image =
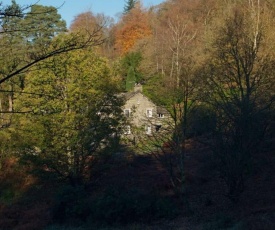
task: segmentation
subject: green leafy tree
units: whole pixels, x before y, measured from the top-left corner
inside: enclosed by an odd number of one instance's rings
[[[30,11],[26,15],[23,20],[21,25],[26,31],[25,39],[33,45],[40,46],[40,50],[43,47],[48,46],[53,38],[58,34],[66,31],[66,22],[61,19],[61,15],[57,13],[57,8],[50,6],[35,5],[31,5]]]
[[[84,52],[74,52],[69,55],[63,55],[59,57],[53,58],[42,64],[41,70],[30,73],[26,78],[27,85],[23,91],[24,95],[18,103],[16,107],[22,111],[32,111],[31,113],[19,116],[17,125],[20,126],[22,131],[18,131],[18,135],[22,136],[21,140],[26,140],[25,148],[20,147],[20,152],[24,154],[25,158],[39,163],[38,168],[41,168],[43,165],[63,178],[67,178],[72,185],[82,184],[90,175],[90,171],[93,162],[93,158],[105,152],[109,154],[117,148],[121,122],[121,109],[122,101],[117,97],[116,82],[112,80],[105,60],[96,56],[92,50],[88,50]],[[30,136],[36,137],[32,141],[28,141]],[[28,94],[28,92],[35,92],[35,94]]]
[[[0,76],[4,76],[15,70],[18,66],[21,61],[22,63],[22,57],[26,54],[27,50],[26,46],[23,40],[24,35],[21,27],[20,26],[23,17],[21,9],[13,0],[12,5],[7,8],[5,8],[4,13],[8,15],[1,20],[2,32],[0,40],[1,53],[0,56],[0,63],[1,67],[0,72]],[[14,91],[20,91],[24,84],[23,81],[23,76],[19,75],[18,79],[9,79],[0,86],[0,127],[6,127],[10,124],[11,120],[11,113],[15,112],[13,108],[14,98]]]
[[[12,37],[16,36],[20,33],[22,41],[24,41],[24,49],[20,48],[23,54],[18,56],[17,55],[18,63],[14,64],[12,70],[1,74],[0,77],[0,84],[25,72],[40,62],[53,56],[90,46],[96,46],[103,43],[101,30],[104,25],[98,25],[93,31],[89,31],[89,33],[71,33],[67,36],[62,37],[63,41],[60,43],[56,42],[56,36],[63,31],[65,31],[65,22],[61,18],[56,9],[52,7],[47,7],[35,5],[24,7],[18,6],[14,0],[11,6],[6,6],[0,5],[0,23],[2,27],[1,34],[4,36],[8,35]],[[18,24],[13,23],[15,27],[11,26],[5,27],[8,22],[16,21],[19,20]],[[1,48],[1,52],[4,57],[7,50]],[[35,46],[35,41],[38,45]],[[30,8],[31,6],[31,10],[29,13]],[[38,44],[42,46],[39,47]]]
[[[131,91],[134,87],[136,83],[136,78],[135,73],[133,67],[130,67],[127,74],[126,81],[126,91]]]
[[[28,120],[18,120],[15,125],[16,120],[21,118],[15,115],[30,113],[32,109],[21,110],[17,105],[20,98],[25,99],[27,95],[31,95],[42,96],[42,94],[37,94],[33,91],[22,92],[26,86],[25,77],[28,71],[41,68],[45,68],[45,65],[39,65],[44,61],[53,57],[75,50],[79,50],[88,47],[97,46],[103,42],[101,30],[103,25],[99,25],[87,33],[76,33],[72,32],[63,34],[65,23],[57,13],[56,9],[39,6],[24,6],[20,6],[13,0],[12,4],[7,6],[0,4],[0,47],[1,49],[0,56],[0,134],[2,141],[0,148],[0,168],[2,164],[2,159],[14,157],[18,157],[18,153],[23,149],[28,149],[27,146],[37,146],[43,140],[41,134],[43,134],[43,125],[35,123],[28,123],[30,128],[37,131],[35,135],[30,131],[21,136],[20,131],[22,127],[17,124],[22,122],[26,126]]]
[[[133,52],[126,54],[123,58],[121,62],[122,68],[122,75],[126,76],[125,77],[126,86],[126,90],[128,91],[132,90],[134,86],[136,83],[140,83],[142,80],[142,76],[139,70],[139,68],[142,58],[142,56],[140,52]]]
[[[11,5],[5,6],[4,7],[2,2],[0,2],[0,25],[2,26],[3,21],[4,21],[9,18],[18,18],[23,17],[23,12],[27,7],[21,7],[17,4],[15,0],[10,1],[12,2]],[[3,31],[0,32],[1,33],[6,33],[10,31],[5,30]],[[9,32],[16,32],[16,30],[12,30]]]
[[[38,5],[33,5],[25,7],[21,7],[14,0],[10,6],[4,6],[0,5],[0,21],[2,29],[1,32],[0,45],[1,49],[0,56],[0,62],[1,66],[0,73],[0,127],[4,128],[10,125],[13,113],[20,113],[20,111],[15,111],[13,107],[15,95],[25,87],[24,75],[30,68],[35,66],[39,67],[37,64],[51,57],[77,49],[81,49],[88,46],[96,46],[102,43],[101,35],[100,31],[101,29],[100,25],[88,34],[82,33],[69,33],[64,36],[60,35],[66,31],[66,25],[54,7],[46,7]]]

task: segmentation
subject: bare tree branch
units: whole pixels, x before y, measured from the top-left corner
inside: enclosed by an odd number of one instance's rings
[[[101,30],[101,27],[94,30],[92,34],[89,34],[87,38],[83,41],[79,42],[79,38],[83,38],[83,35],[79,33],[72,36],[72,38],[67,41],[65,46],[62,46],[58,48],[51,50],[48,52],[35,56],[33,60],[5,76],[4,78],[0,79],[0,85],[4,82],[26,70],[40,62],[54,56],[71,51],[75,50],[82,49],[89,46],[96,46],[101,45],[104,41],[105,40],[100,37],[98,37]]]

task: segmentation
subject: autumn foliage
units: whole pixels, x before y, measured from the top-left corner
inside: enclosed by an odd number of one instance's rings
[[[73,21],[70,27],[71,32],[72,31],[83,30],[93,31],[97,25],[96,18],[92,13],[93,12],[86,12],[79,14]]]
[[[119,54],[124,54],[131,50],[138,40],[142,39],[151,35],[152,31],[150,27],[148,14],[145,10],[144,11],[138,3],[137,6],[134,8],[127,14],[122,17],[121,22],[120,22],[115,30],[115,48]]]
[[[26,230],[37,229],[100,229],[161,229],[240,229],[244,230],[275,229],[275,154],[275,34],[273,29],[275,22],[275,1],[261,0],[240,0],[236,1],[214,0],[163,0],[160,4],[146,8],[141,5],[142,0],[124,0],[126,7],[118,20],[88,11],[77,15],[68,29],[56,9],[28,13],[29,7],[20,7],[14,1],[7,7],[0,1],[0,125],[0,229]],[[126,108],[125,102],[132,100],[135,93],[140,93],[154,104],[152,117],[146,117],[147,106],[138,100],[134,106]],[[143,92],[134,91],[137,83],[142,85]],[[130,121],[140,120],[140,127]],[[144,107],[142,114],[136,109],[140,106]],[[129,117],[123,113],[129,109]]]

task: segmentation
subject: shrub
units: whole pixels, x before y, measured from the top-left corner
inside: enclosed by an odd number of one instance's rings
[[[189,116],[188,115],[189,122],[189,126],[187,132],[188,136],[197,136],[213,132],[215,130],[216,122],[216,117],[214,111],[210,108],[206,106],[202,105],[200,105],[191,110]]]
[[[134,189],[127,191],[121,191],[114,189],[109,190],[101,196],[94,200],[89,218],[89,221],[94,222],[101,224],[107,224],[111,225],[116,224],[127,224],[137,222],[141,222],[143,223],[152,221],[161,218],[172,218],[178,215],[179,210],[176,204],[169,198],[162,198],[154,194],[146,194],[139,190]]]
[[[166,198],[160,197],[154,194],[147,194],[141,191],[142,190],[132,189],[127,191],[123,191],[118,189],[109,189],[102,194],[92,198],[88,196],[87,190],[86,192],[84,188],[79,188],[67,187],[62,190],[57,197],[55,206],[53,212],[55,222],[76,224],[83,223],[91,225],[97,225],[105,226],[110,225],[122,225],[137,222],[147,223],[160,218],[171,218],[176,217],[179,213],[179,208],[171,198],[167,197]]]
[[[222,214],[218,214],[213,220],[209,222],[204,225],[203,230],[217,230],[228,229],[232,227],[234,225],[233,222],[232,218],[231,218],[228,216]]]
[[[89,214],[89,204],[88,206],[86,202],[87,200],[87,193],[85,190],[84,186],[73,187],[71,186],[65,186],[58,192],[53,210],[53,217],[54,221],[59,223],[68,222],[74,224],[74,223],[85,222],[87,217]]]

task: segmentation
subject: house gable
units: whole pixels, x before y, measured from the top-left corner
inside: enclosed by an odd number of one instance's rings
[[[149,99],[149,98],[142,94],[142,88],[139,84],[133,91],[124,94],[125,100],[125,104],[123,108],[125,116],[127,117],[128,121],[132,128],[135,127],[140,128],[140,130],[144,130],[144,134],[150,135],[154,132],[158,132],[161,128],[165,121],[169,116],[168,111],[164,108],[158,106]]]
[[[131,97],[127,99],[123,109],[126,110],[130,110],[131,112],[131,123],[137,127],[141,127],[145,122],[148,118],[152,118],[156,115],[157,111],[157,106],[149,99],[140,92],[136,92],[135,94],[131,95]]]

